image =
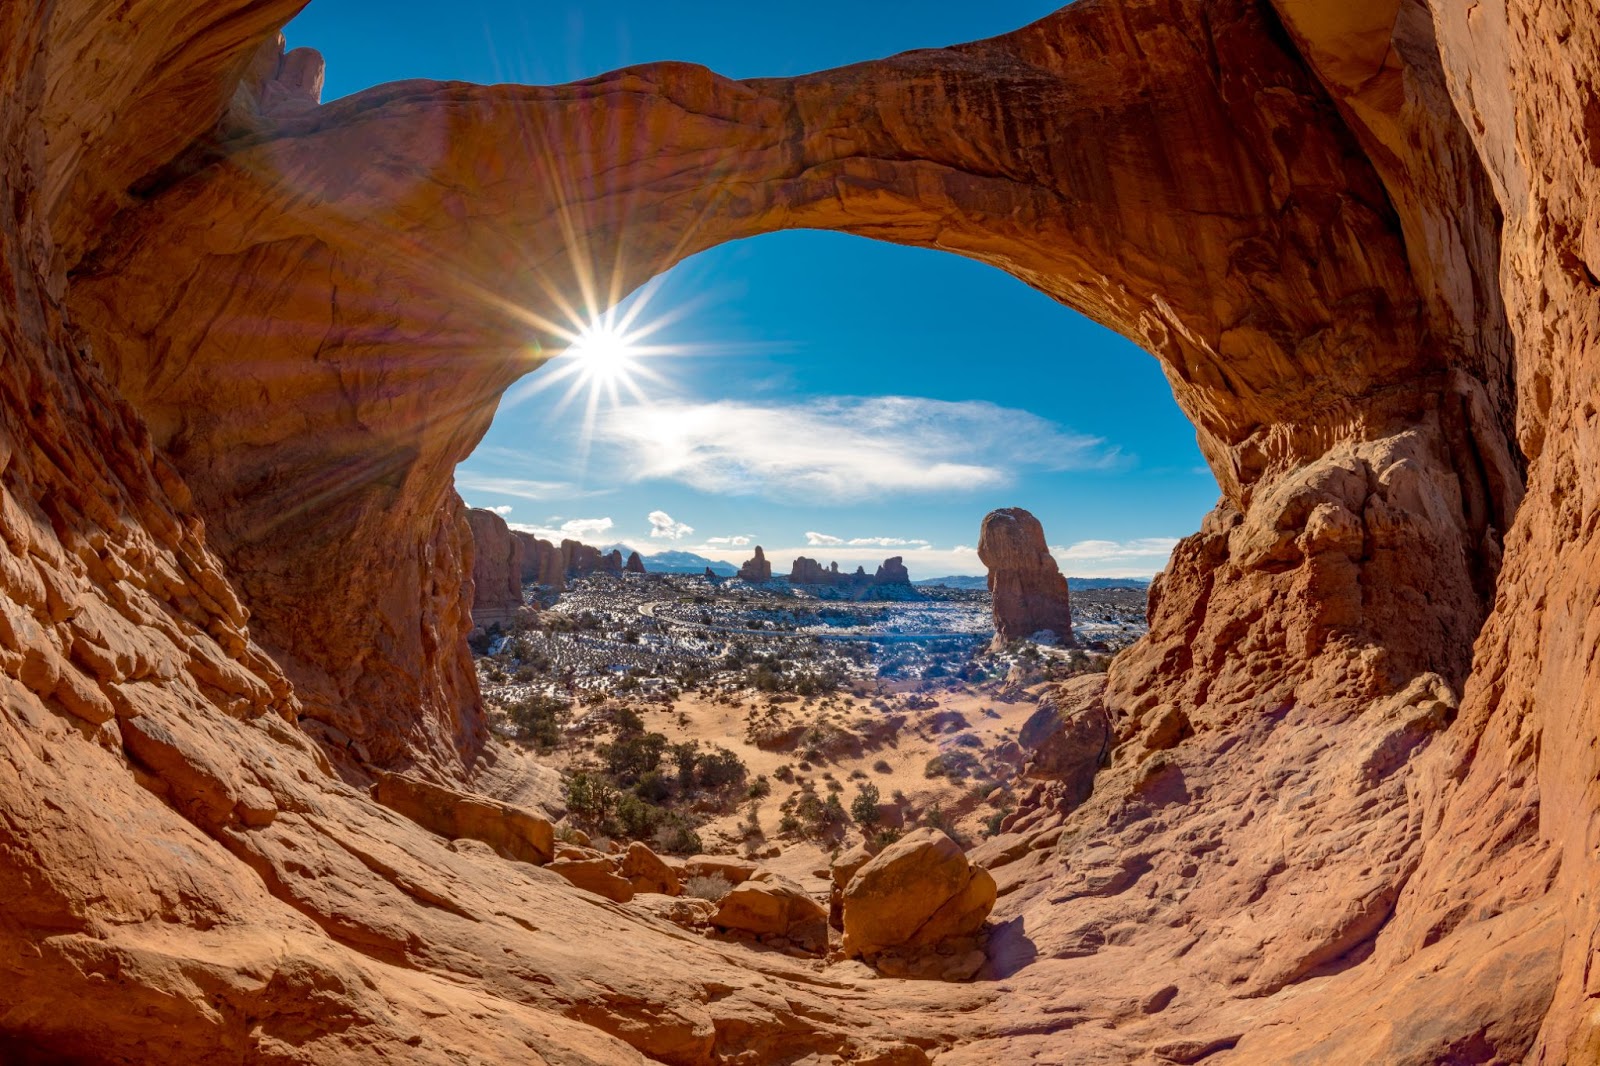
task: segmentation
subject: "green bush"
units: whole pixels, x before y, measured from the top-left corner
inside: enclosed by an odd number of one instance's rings
[[[565,797],[570,813],[576,818],[596,827],[605,826],[618,803],[618,791],[600,775],[579,771],[566,782]]]
[[[560,740],[560,729],[570,714],[571,704],[567,700],[544,694],[533,694],[508,706],[505,711],[518,740],[531,743],[543,751],[557,746]]]
[[[869,783],[861,786],[850,808],[851,818],[866,832],[878,825],[881,819],[880,804],[880,793],[876,786]]]

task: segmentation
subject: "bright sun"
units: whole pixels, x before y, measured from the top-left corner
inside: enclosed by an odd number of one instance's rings
[[[578,338],[567,348],[567,355],[576,361],[578,374],[588,383],[602,386],[631,382],[631,376],[639,370],[639,352],[630,335],[613,322],[602,321],[591,324],[580,332]]]

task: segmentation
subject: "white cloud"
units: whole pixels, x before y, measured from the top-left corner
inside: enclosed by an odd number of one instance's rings
[[[706,542],[708,545],[721,546],[744,547],[753,543],[753,536],[745,535],[735,535],[723,537],[709,537]]]
[[[504,516],[511,513],[514,508],[510,505],[501,505],[499,506],[484,508],[482,509]]]
[[[677,522],[667,513],[660,510],[649,512],[648,519],[651,526],[650,537],[655,538],[662,538],[677,541],[694,532],[693,527],[681,522]]]
[[[1064,572],[1073,576],[1149,576],[1163,569],[1178,541],[1174,538],[1153,537],[1125,541],[1093,540],[1080,541],[1068,546],[1052,546],[1050,550]]]
[[[479,474],[457,469],[455,483],[458,491],[480,492],[540,501],[554,499],[573,495],[576,490],[572,483],[534,480]]]
[[[1075,434],[1031,413],[978,401],[952,402],[910,397],[830,397],[802,403],[763,406],[738,402],[662,403],[615,408],[597,427],[597,440],[617,450],[617,467],[635,480],[668,479],[720,494],[760,494],[818,502],[842,502],[898,493],[968,491],[1009,485],[1023,468],[1060,469],[1105,466],[1119,457],[1096,438]]]
[[[549,519],[552,525],[543,526],[515,523],[510,523],[510,528],[530,533],[540,538],[557,542],[563,539],[585,540],[591,538],[599,538],[613,528],[615,522],[609,517],[562,520],[558,518]],[[560,526],[552,524],[560,521]]]
[[[811,546],[837,546],[845,544],[845,539],[813,531],[807,531],[805,535],[807,544]]]
[[[915,548],[921,548],[930,546],[930,542],[924,539],[911,539],[888,537],[859,537],[850,539],[847,543],[852,546],[904,547]]]

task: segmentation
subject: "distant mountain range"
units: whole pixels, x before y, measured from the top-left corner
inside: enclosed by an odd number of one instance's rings
[[[648,555],[640,553],[647,572],[682,574],[702,574],[708,567],[718,576],[731,577],[738,573],[737,567],[725,562],[710,559],[693,553],[681,551],[665,551]],[[600,549],[605,553],[615,550],[620,551],[625,559],[634,550],[623,544],[617,543]]]
[[[1077,590],[1115,588],[1146,589],[1150,583],[1149,579],[1129,577],[1104,578],[1100,577],[1068,577],[1069,589]],[[987,589],[987,577],[966,575],[942,577],[920,580],[912,583],[917,586],[941,586],[957,589]]]

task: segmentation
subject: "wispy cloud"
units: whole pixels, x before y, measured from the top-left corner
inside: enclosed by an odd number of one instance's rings
[[[675,521],[670,514],[660,510],[656,510],[649,513],[647,517],[651,527],[650,534],[652,538],[666,539],[677,541],[694,532],[694,528],[686,523]]]
[[[1064,572],[1074,576],[1149,576],[1163,569],[1178,541],[1174,538],[1152,537],[1125,541],[1093,540],[1080,541],[1067,546],[1052,546],[1050,550]]]
[[[610,517],[566,519],[553,518],[544,526],[509,522],[510,528],[530,533],[538,537],[553,541],[565,539],[588,540],[602,537],[613,528],[614,522]]]
[[[751,545],[754,539],[751,535],[734,535],[730,536],[707,538],[706,544],[712,546],[743,547]]]
[[[515,509],[510,505],[500,505],[500,506],[481,508],[487,510],[502,516],[509,514]]]
[[[458,491],[490,493],[537,501],[544,501],[569,497],[577,493],[576,487],[568,482],[546,481],[489,475],[458,469],[454,478]]]
[[[616,450],[618,469],[634,480],[671,479],[708,492],[844,503],[891,494],[967,491],[1005,486],[1026,468],[1055,470],[1107,466],[1120,458],[1099,439],[1073,433],[1031,413],[978,401],[952,402],[910,397],[851,398],[836,397],[791,404],[761,405],[733,402],[663,403],[616,408],[596,426],[597,441]]]
[[[814,531],[806,531],[805,535],[808,546],[823,547],[848,546],[855,547],[903,547],[917,549],[931,547],[931,542],[925,539],[911,539],[896,537],[865,537],[843,538]]]

